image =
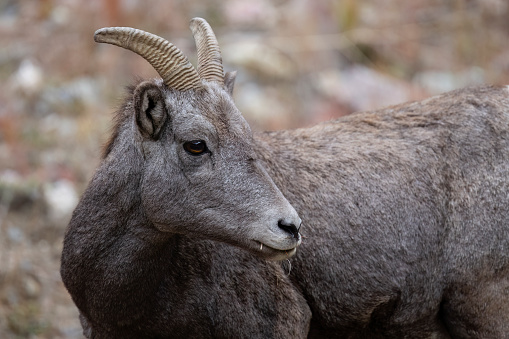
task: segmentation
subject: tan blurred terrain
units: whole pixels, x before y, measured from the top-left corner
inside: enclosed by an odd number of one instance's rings
[[[195,49],[188,26],[188,20],[195,16],[205,17],[211,24],[222,47],[225,70],[238,70],[235,98],[239,108],[255,129],[278,129],[305,126],[360,110],[371,109],[405,101],[419,99],[437,93],[477,83],[509,84],[509,3],[504,0],[403,1],[391,0],[354,0],[328,1],[298,0],[256,1],[242,0],[184,1],[148,0],[87,1],[69,0],[0,0],[0,338],[82,338],[78,314],[60,279],[59,266],[62,238],[71,213],[99,161],[102,145],[107,138],[112,114],[122,97],[124,87],[138,77],[155,77],[155,73],[145,61],[133,53],[111,46],[94,44],[93,32],[100,27],[117,25],[140,28],[165,37],[176,45],[195,63]]]

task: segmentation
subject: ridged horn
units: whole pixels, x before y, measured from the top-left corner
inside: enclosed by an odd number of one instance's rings
[[[220,49],[214,33],[207,21],[201,18],[193,18],[190,22],[190,28],[193,34],[197,46],[198,62],[197,69],[201,79],[216,82],[222,85],[224,84],[224,74]]]
[[[199,74],[183,53],[176,47],[166,40],[156,35],[137,29],[126,27],[108,27],[97,30],[94,36],[94,40],[99,43],[106,43],[118,46],[127,49],[136,53],[148,61],[161,77],[165,85],[171,88],[183,91],[190,89],[201,87],[201,82]]]

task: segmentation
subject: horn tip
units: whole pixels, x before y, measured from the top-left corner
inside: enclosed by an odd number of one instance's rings
[[[100,35],[104,32],[104,28],[102,28],[97,30],[96,30],[94,34],[94,41],[97,42],[101,42],[99,41],[100,39]]]
[[[105,27],[99,29],[95,31],[94,36],[94,41],[100,43],[112,43],[112,41],[116,39],[119,35],[131,34],[136,33],[150,34],[141,30],[129,27]]]
[[[206,22],[206,20],[200,17],[195,17],[191,19],[190,22],[190,23],[197,22]]]
[[[195,17],[190,20],[190,28],[193,29],[195,27],[199,26],[201,24],[208,24],[206,20],[200,17]]]
[[[94,36],[94,41],[98,43],[105,42],[105,39],[108,34],[111,33],[112,27],[103,27],[105,28],[101,28],[95,31]]]

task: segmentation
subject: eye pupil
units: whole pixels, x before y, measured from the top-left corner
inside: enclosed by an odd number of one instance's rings
[[[207,149],[205,142],[201,140],[192,140],[194,141],[185,142],[184,144],[184,148],[186,151],[192,155],[199,155],[205,152]]]

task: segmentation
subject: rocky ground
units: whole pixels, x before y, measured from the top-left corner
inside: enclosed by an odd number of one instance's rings
[[[138,76],[153,77],[155,73],[146,62],[134,54],[114,47],[95,45],[92,38],[96,28],[114,25],[137,27],[167,37],[195,61],[195,49],[188,27],[188,20],[195,16],[203,16],[213,25],[221,45],[226,70],[239,70],[235,98],[241,111],[255,129],[277,129],[304,126],[350,113],[420,98],[459,87],[479,83],[509,84],[509,6],[505,0],[410,1],[386,0],[340,0],[336,1],[286,0],[271,1],[227,0],[200,1],[128,0],[90,1],[66,0],[0,0],[0,338],[82,338],[76,310],[61,281],[58,270],[63,234],[71,213],[94,170],[109,130],[112,113],[122,97],[123,87]]]

